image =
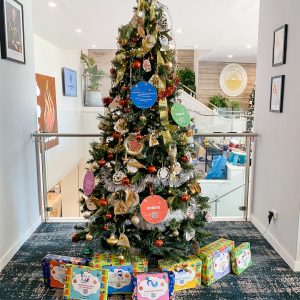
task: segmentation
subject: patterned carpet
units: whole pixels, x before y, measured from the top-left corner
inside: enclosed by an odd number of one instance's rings
[[[237,245],[247,240],[251,243],[253,259],[253,266],[240,276],[228,275],[208,288],[202,285],[199,289],[191,290],[176,294],[176,300],[199,299],[296,299],[300,299],[300,274],[293,273],[286,264],[255,228],[251,223],[245,222],[220,222],[209,224],[208,228],[212,233],[211,241],[223,237],[234,240]],[[49,253],[73,256],[79,256],[84,244],[71,244],[70,237],[74,224],[69,224],[61,223],[42,224],[31,237],[22,247],[0,274],[0,300],[21,299],[25,300],[38,299],[61,299],[61,292],[48,290],[44,287],[42,278],[41,261],[44,256]]]

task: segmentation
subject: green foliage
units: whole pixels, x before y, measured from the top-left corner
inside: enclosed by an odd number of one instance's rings
[[[228,108],[229,106],[229,99],[221,95],[217,95],[210,97],[209,101],[209,105],[207,105],[211,108],[217,107],[220,108]]]
[[[98,67],[94,58],[85,54],[82,51],[81,53],[81,60],[83,64],[84,68],[84,75],[88,76],[89,83],[88,88],[90,90],[98,90],[100,85],[100,82],[105,72],[98,68]]]
[[[241,107],[240,101],[236,100],[232,100],[231,102],[230,100],[229,107],[233,110],[239,110]]]
[[[177,71],[177,74],[180,80],[180,82],[191,90],[195,92],[196,91],[195,80],[195,72],[189,67],[187,66],[183,69],[181,69]]]

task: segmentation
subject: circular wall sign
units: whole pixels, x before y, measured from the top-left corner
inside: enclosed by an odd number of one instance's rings
[[[138,108],[145,109],[149,108],[153,106],[157,100],[157,91],[153,85],[147,82],[139,82],[139,83],[135,85],[132,89],[131,94],[131,99],[133,102]]]
[[[241,95],[247,87],[248,79],[246,71],[241,65],[237,64],[227,64],[229,65],[225,66],[221,73],[220,78],[220,86],[222,90],[225,94],[229,96],[234,97]]]
[[[175,122],[181,127],[186,127],[190,125],[190,115],[189,111],[186,107],[181,104],[177,103],[176,103],[172,106],[171,113],[172,117]]]
[[[92,171],[87,171],[85,176],[84,179],[83,184],[83,188],[84,194],[88,196],[91,195],[94,190],[95,183],[95,179],[94,175]]]
[[[149,223],[153,224],[157,224],[161,222],[167,217],[169,210],[167,203],[167,201],[158,195],[150,195],[143,200],[140,207],[141,214],[144,219]]]

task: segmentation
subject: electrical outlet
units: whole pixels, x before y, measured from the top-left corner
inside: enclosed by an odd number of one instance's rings
[[[278,212],[274,210],[270,210],[273,212],[273,219],[274,221],[278,220]]]

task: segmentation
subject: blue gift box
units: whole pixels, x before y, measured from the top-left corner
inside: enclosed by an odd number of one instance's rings
[[[65,273],[66,264],[81,265],[87,265],[89,264],[89,260],[84,258],[76,258],[67,256],[63,256],[51,254],[48,254],[43,258],[42,263],[43,272],[44,280],[45,285],[50,288],[57,288],[64,289]]]

